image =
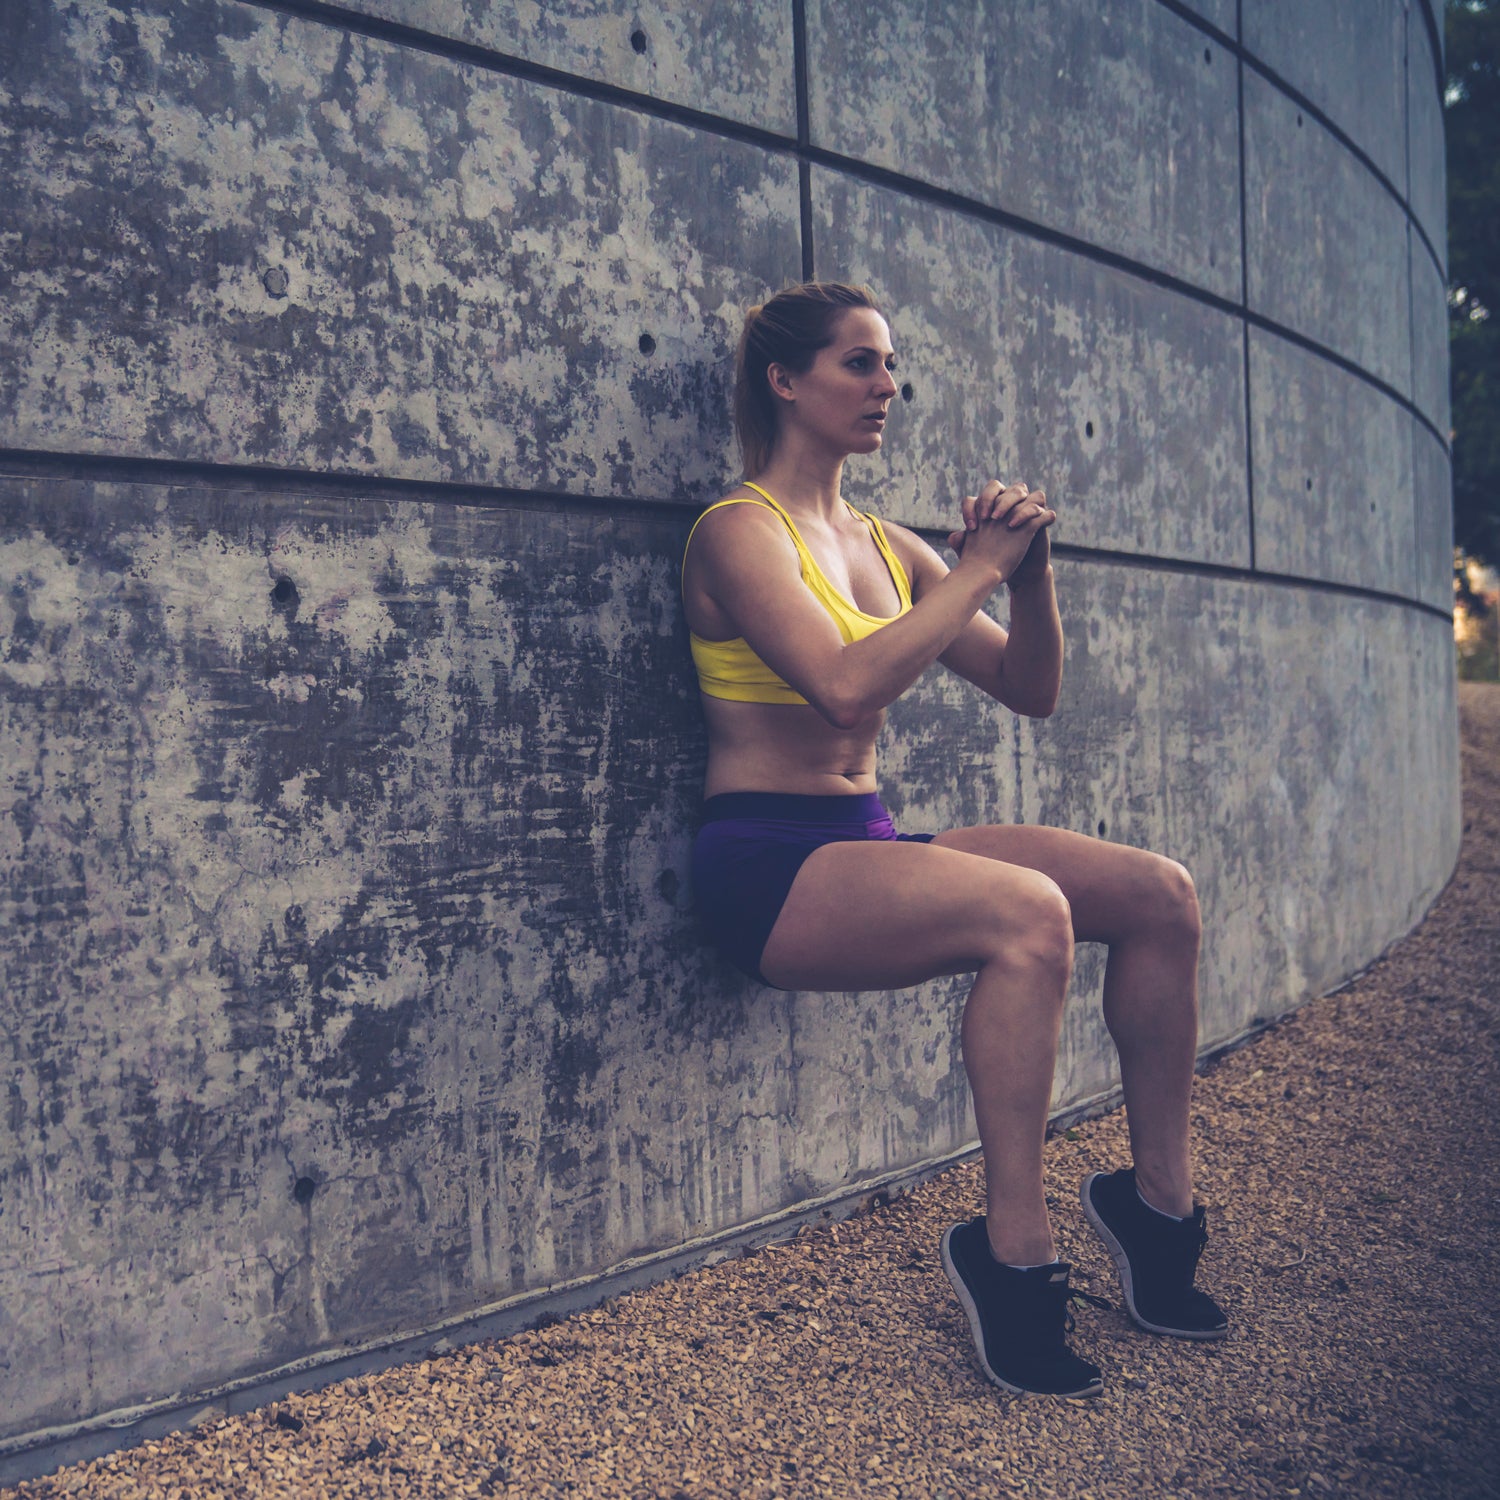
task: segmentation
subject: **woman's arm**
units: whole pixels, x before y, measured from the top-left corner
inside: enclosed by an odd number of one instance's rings
[[[957,566],[950,571],[932,554],[943,574],[931,577],[910,611],[863,639],[845,644],[836,624],[802,582],[797,554],[782,522],[772,513],[753,505],[724,507],[700,524],[692,549],[689,590],[714,628],[698,632],[720,638],[742,635],[758,656],[836,728],[850,730],[888,706],[978,618],[981,605],[1021,563],[1035,534],[1052,519],[1052,513],[1019,491],[1006,494],[994,518],[980,523],[967,542]]]
[[[1009,632],[979,611],[940,656],[942,663],[1012,710],[1030,717],[1048,717],[1056,707],[1062,675],[1063,639],[1054,590],[1047,531],[1037,533],[1025,560],[1008,578],[1011,602]],[[922,538],[904,528],[885,523],[913,580],[914,595],[923,595],[952,575],[945,562]],[[974,533],[959,538],[962,549],[959,568]]]

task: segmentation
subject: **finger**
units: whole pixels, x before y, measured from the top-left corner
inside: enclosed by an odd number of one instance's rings
[[[1005,493],[1006,487],[1002,481],[990,480],[981,488],[977,509],[979,519],[988,520],[993,518],[996,506],[1001,496]]]
[[[967,530],[959,530],[949,534],[947,541],[950,549],[961,557],[967,534]]]
[[[1029,497],[1021,497],[1008,512],[1007,525],[1014,530],[1027,523],[1045,510],[1044,506],[1034,504]]]
[[[961,503],[961,513],[965,531],[976,529],[978,522],[977,511],[978,497],[973,495],[965,495]]]
[[[1028,510],[1019,523],[1011,522],[1012,526],[1019,530],[1025,527],[1031,527],[1033,531],[1043,529],[1051,525],[1056,518],[1056,513],[1044,507],[1038,507],[1034,512]]]

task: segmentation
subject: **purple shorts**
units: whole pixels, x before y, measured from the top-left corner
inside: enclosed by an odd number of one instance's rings
[[[760,957],[802,863],[816,849],[830,842],[867,840],[929,842],[933,834],[899,834],[877,794],[821,796],[737,791],[707,798],[693,850],[692,873],[697,915],[711,941],[735,966],[764,985],[769,983],[760,972]]]

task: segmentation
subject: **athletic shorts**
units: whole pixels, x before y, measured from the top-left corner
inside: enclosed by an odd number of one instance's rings
[[[738,791],[706,799],[693,851],[692,874],[697,915],[711,942],[739,969],[762,984],[769,984],[760,970],[760,958],[802,863],[817,848],[836,841],[889,841],[930,842],[932,834],[899,834],[877,794],[818,796]]]

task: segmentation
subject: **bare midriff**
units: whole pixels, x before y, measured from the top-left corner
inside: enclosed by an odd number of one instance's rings
[[[701,696],[709,734],[709,755],[704,789],[706,797],[745,790],[807,795],[865,794],[876,791],[877,738],[886,716],[883,709],[848,731],[834,728],[811,705],[750,703]]]

